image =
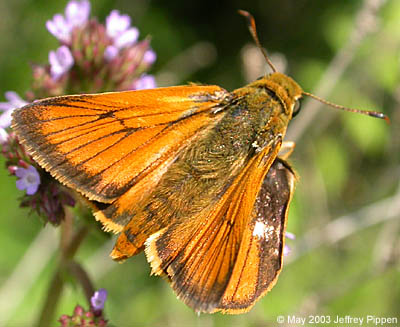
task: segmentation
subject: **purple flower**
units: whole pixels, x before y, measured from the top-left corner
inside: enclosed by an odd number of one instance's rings
[[[65,12],[65,17],[60,14],[54,15],[53,19],[46,22],[46,26],[49,32],[55,36],[59,40],[66,43],[70,43],[71,33],[74,27],[83,26],[87,21],[89,17],[90,11],[90,2],[87,0],[83,0],[79,2],[73,0],[68,3]]]
[[[67,46],[64,45],[60,47],[55,51],[50,51],[49,56],[49,61],[51,66],[50,69],[51,75],[53,79],[53,80],[57,80],[73,66],[74,62],[74,60],[72,54],[70,50]]]
[[[133,45],[137,41],[139,34],[139,30],[135,27],[130,27],[131,21],[129,15],[121,15],[118,10],[113,10],[106,19],[106,32],[108,36],[112,39],[113,45],[109,46],[106,50],[104,55],[107,60],[111,60],[118,54],[119,50]]]
[[[155,88],[156,86],[156,82],[154,76],[145,74],[144,73],[141,77],[134,82],[133,87],[134,90],[147,89]]]
[[[283,255],[286,256],[291,252],[291,247],[287,245],[284,246]],[[286,238],[293,240],[296,238],[294,234],[289,232],[286,232],[285,235]]]
[[[53,20],[48,20],[46,23],[46,27],[50,33],[54,35],[58,40],[67,43],[71,42],[70,41],[70,36],[72,27],[70,26],[64,17],[60,14],[57,14],[53,16]]]
[[[6,97],[7,102],[0,102],[0,110],[1,110],[5,111],[0,116],[0,128],[6,128],[10,126],[11,125],[12,117],[12,113],[14,109],[19,108],[26,105],[28,103],[19,97],[19,95],[15,92],[11,91],[7,91],[5,94],[5,99]]]
[[[143,60],[146,64],[151,65],[154,63],[157,57],[155,52],[151,49],[149,49],[144,53]]]
[[[100,311],[104,309],[104,305],[107,297],[107,293],[106,289],[102,288],[97,291],[94,294],[91,298],[91,304],[93,308],[94,311]]]
[[[289,239],[294,240],[296,239],[296,237],[293,233],[289,232],[286,231],[285,236],[286,237]]]
[[[5,129],[0,127],[0,145],[1,145],[7,142],[9,136],[7,132],[6,133]]]
[[[15,175],[20,179],[16,181],[16,185],[19,190],[24,190],[25,188],[28,195],[32,195],[36,193],[40,184],[40,178],[39,174],[36,169],[36,168],[31,165],[29,165],[27,169],[19,167],[17,169],[15,173]]]
[[[137,41],[139,34],[139,33],[138,29],[133,27],[129,29],[122,33],[114,39],[114,43],[116,47],[120,49],[131,46],[132,45]]]
[[[131,21],[130,17],[127,15],[120,15],[119,11],[117,10],[113,10],[106,19],[106,25],[107,35],[112,38],[115,38],[125,32],[130,27]]]
[[[91,7],[90,6],[90,2],[87,0],[77,1],[71,0],[67,5],[65,12],[66,18],[69,24],[74,27],[79,26],[83,26],[88,20],[90,12]]]
[[[118,54],[119,53],[119,49],[115,46],[114,45],[110,45],[106,47],[104,54],[104,58],[109,61],[110,61],[115,58]]]

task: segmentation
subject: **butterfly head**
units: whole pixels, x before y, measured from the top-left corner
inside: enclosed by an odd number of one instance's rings
[[[278,72],[271,73],[273,74],[265,76],[250,84],[249,86],[262,89],[266,89],[273,93],[274,97],[278,98],[282,105],[284,111],[283,113],[289,120],[295,115],[299,112],[300,108],[299,101],[304,93],[302,89],[293,79],[286,75]]]
[[[286,75],[278,72],[274,72],[265,78],[271,83],[275,84],[275,92],[281,99],[285,104],[285,112],[289,118],[297,114],[300,108],[299,101],[301,99],[303,92],[302,88],[296,83],[293,79]]]

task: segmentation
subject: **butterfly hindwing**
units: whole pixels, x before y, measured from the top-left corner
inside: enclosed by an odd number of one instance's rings
[[[279,159],[274,160],[275,152],[267,150],[253,159],[242,171],[217,204],[197,217],[189,217],[184,224],[174,224],[155,233],[146,242],[146,254],[154,274],[167,276],[178,296],[187,304],[199,312],[211,312],[220,311],[232,313],[239,313],[249,310],[256,300],[272,287],[281,269],[287,211],[293,189],[294,175],[290,168]]]

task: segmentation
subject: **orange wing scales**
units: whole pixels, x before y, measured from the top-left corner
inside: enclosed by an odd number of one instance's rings
[[[138,168],[147,167],[136,174],[137,178],[132,177],[131,182],[133,184],[128,191],[119,198],[115,200],[109,208],[96,213],[96,217],[105,224],[106,229],[110,229],[116,232],[121,232],[123,227],[128,223],[135,212],[140,211],[138,207],[143,199],[149,195],[169,166],[174,160],[176,155],[185,145],[190,143],[193,137],[196,137],[196,133],[206,124],[208,129],[218,122],[219,117],[211,117],[205,114],[200,114],[188,122],[184,122],[185,128],[174,132],[169,131],[163,143],[159,139],[157,145],[151,144],[147,145],[153,150],[157,148],[158,152],[154,151],[154,158],[150,158],[150,163],[146,162],[140,165],[141,161],[148,160],[147,146],[140,151],[136,150],[135,155],[131,163],[121,160],[118,161],[116,167],[112,169],[117,173],[121,172],[121,167],[134,164],[140,167]],[[174,125],[174,128],[180,128],[179,123]],[[142,155],[137,159],[138,153]]]
[[[153,274],[160,275],[166,274],[170,279],[173,287],[180,299],[199,312],[212,312],[219,311],[233,313],[248,311],[258,298],[272,287],[281,269],[284,232],[288,206],[294,182],[294,176],[290,169],[278,160],[271,164],[280,146],[275,146],[274,152],[268,153],[272,149],[267,149],[251,161],[228,189],[218,203],[196,217],[192,217],[183,224],[174,224],[152,235],[146,242],[146,255],[151,265]],[[255,226],[258,220],[266,230],[270,228],[274,235],[268,235],[273,242],[269,243],[255,232]],[[283,189],[281,202],[275,200],[273,194],[279,186]],[[275,212],[266,212],[265,207],[275,208]],[[263,255],[269,256],[268,262],[263,261]],[[266,199],[265,191],[273,196]],[[267,273],[262,277],[265,267]],[[277,250],[271,254],[271,249]],[[276,183],[278,177],[280,183]],[[280,207],[276,208],[278,202]]]
[[[162,166],[161,160],[172,158],[187,144],[187,140],[211,122],[216,116],[212,114],[230,94],[218,86],[183,86],[148,90],[108,93],[97,95],[88,95],[68,96],[42,100],[16,111],[14,115],[14,127],[24,144],[32,154],[35,160],[61,182],[79,191],[89,199],[105,203],[112,202],[125,193],[136,183],[156,169]]]

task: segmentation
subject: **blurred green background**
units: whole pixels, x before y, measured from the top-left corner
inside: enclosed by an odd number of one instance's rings
[[[159,57],[152,71],[161,86],[187,83],[191,81],[219,85],[231,91],[264,74],[267,69],[254,50],[252,40],[243,18],[237,14],[237,9],[246,9],[255,15],[261,42],[267,49],[275,63],[308,91],[320,90],[327,99],[347,106],[382,111],[390,116],[391,124],[364,116],[335,111],[325,105],[311,118],[315,103],[304,101],[302,111],[292,122],[287,140],[296,140],[297,146],[290,160],[300,177],[289,216],[288,230],[297,236],[296,240],[288,242],[292,249],[276,286],[247,314],[235,316],[217,314],[198,316],[177,299],[165,281],[149,276],[150,270],[142,254],[122,264],[114,263],[108,256],[113,243],[99,233],[91,233],[77,256],[93,277],[97,288],[104,287],[110,292],[106,305],[106,316],[114,326],[274,326],[278,315],[305,317],[317,315],[365,317],[369,315],[380,317],[397,317],[400,326],[400,113],[400,2],[396,0],[381,1],[343,0],[330,1],[300,0],[263,1],[259,0],[235,1],[201,1],[97,0],[92,2],[92,15],[103,21],[113,8],[131,16],[133,24],[141,30],[141,37],[152,35],[152,46]],[[47,292],[47,287],[55,268],[59,231],[42,223],[25,209],[18,208],[18,198],[23,194],[15,188],[15,179],[4,169],[0,169],[0,250],[0,326],[29,326],[36,320]],[[30,63],[46,63],[48,52],[58,46],[56,39],[46,31],[45,22],[55,14],[63,12],[67,1],[20,0],[0,2],[0,101],[5,101],[1,93],[12,89],[23,95],[31,83]],[[57,314],[71,314],[77,302],[87,307],[82,290],[71,282],[63,296]],[[364,10],[382,4],[376,13],[361,15]],[[359,34],[354,35],[354,26],[358,26]],[[343,46],[350,51],[341,54]],[[358,46],[357,36],[362,39]]]

